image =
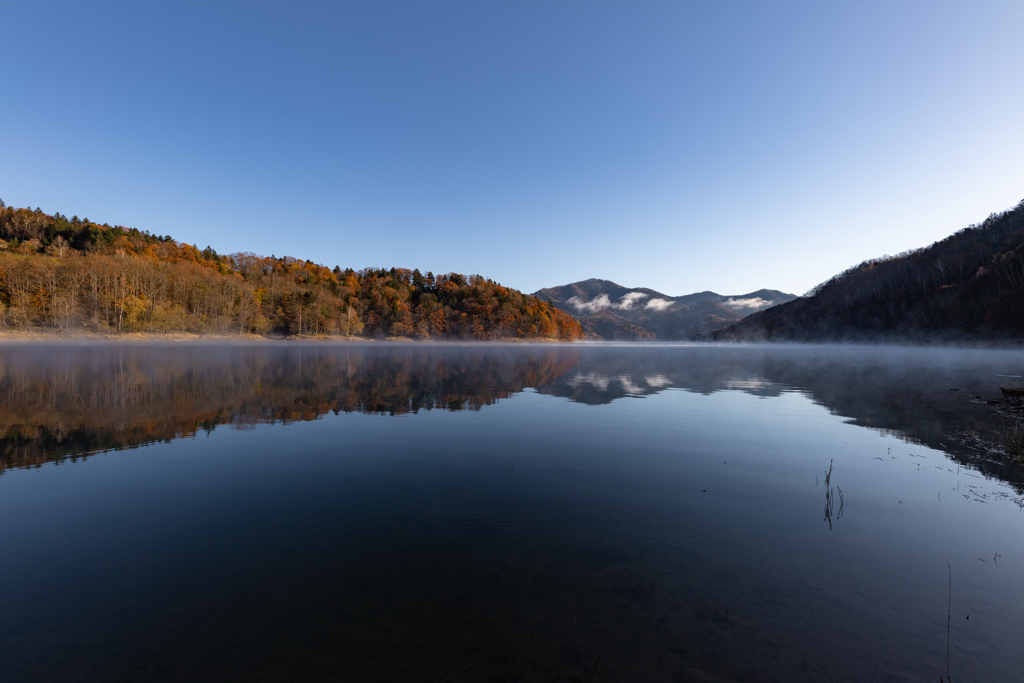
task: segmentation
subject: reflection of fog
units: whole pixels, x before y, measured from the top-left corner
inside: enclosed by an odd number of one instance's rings
[[[704,394],[734,390],[770,398],[794,390],[857,424],[947,451],[952,442],[946,437],[968,428],[987,435],[1004,427],[984,399],[998,398],[999,375],[1024,375],[1024,352],[860,347],[554,346],[514,345],[369,345],[331,346],[297,345],[234,347],[50,347],[38,352],[25,348],[8,349],[0,357],[0,469],[191,435],[227,423],[239,428],[266,422],[316,419],[332,411],[391,415],[429,410],[478,410],[526,389],[594,406],[631,396],[652,396],[671,388]],[[1024,479],[1005,467],[982,463],[979,455],[965,452],[960,459],[1007,480]]]
[[[771,387],[771,382],[761,379],[750,378],[748,379],[740,379],[728,380],[722,384],[727,389],[734,390],[749,391],[753,392],[758,391],[765,391]]]
[[[612,382],[616,382],[621,386],[623,394],[638,396],[649,392],[634,382],[630,376],[623,374],[612,377],[593,372],[584,374],[578,372],[565,382],[572,387],[579,387],[585,385],[591,386],[603,392],[607,392]],[[666,384],[661,386],[666,386],[670,381],[666,380]],[[620,396],[619,391],[614,396]]]
[[[610,381],[609,377],[595,373],[582,374],[578,373],[567,381],[568,386],[577,387],[583,384],[589,384],[603,391],[607,391]]]
[[[958,447],[949,437],[968,429],[997,437],[1006,427],[985,400],[999,398],[1000,375],[1023,374],[1024,352],[1014,351],[953,350],[949,349],[835,346],[764,346],[760,347],[712,346],[667,347],[625,345],[611,348],[594,348],[583,354],[574,372],[542,387],[537,391],[592,405],[607,404],[630,395],[653,395],[670,388],[705,394],[727,391],[739,391],[769,398],[796,391],[852,423],[949,452],[963,462],[1006,481],[1024,481],[1024,473],[1012,467],[989,462],[981,453]]]
[[[646,392],[637,385],[632,383],[631,378],[627,375],[621,375],[617,378],[626,392],[633,395],[641,395]]]

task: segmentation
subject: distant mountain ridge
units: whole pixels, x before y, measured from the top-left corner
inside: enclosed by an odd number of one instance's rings
[[[721,341],[868,341],[885,339],[959,341],[1024,341],[1024,200],[1008,211],[991,215],[982,224],[969,226],[927,247],[866,261],[837,275],[815,288],[810,295],[752,315],[740,322],[706,335],[706,339]]]
[[[594,278],[570,284],[538,290],[533,296],[550,302],[556,307],[577,317],[590,337],[611,340],[689,340],[701,333],[717,329],[739,320],[750,314],[795,299],[794,295],[775,290],[763,289],[743,295],[723,295],[708,291],[673,297],[649,288],[627,288],[611,281]]]

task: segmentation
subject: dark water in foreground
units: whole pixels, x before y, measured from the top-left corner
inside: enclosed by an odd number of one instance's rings
[[[1022,352],[843,348],[290,346],[275,347],[61,347],[0,349],[0,680],[515,681],[936,681],[947,672],[947,606],[950,602],[948,666],[954,681],[1024,681],[1024,494],[1019,471],[989,461],[950,438],[966,428],[985,433],[1002,426],[985,400],[998,397],[1002,375],[1024,375]]]

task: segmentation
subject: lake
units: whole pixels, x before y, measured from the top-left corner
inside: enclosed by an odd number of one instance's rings
[[[1024,472],[985,456],[970,435],[994,435],[1006,426],[990,404],[1009,375],[1024,375],[1024,351],[818,346],[301,344],[255,345],[55,345],[3,347],[0,359],[0,681],[226,680],[281,681],[930,681],[1024,681]]]

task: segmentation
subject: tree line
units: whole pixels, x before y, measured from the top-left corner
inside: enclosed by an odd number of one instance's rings
[[[93,330],[103,332],[175,332],[474,339],[525,338],[577,340],[585,335],[577,320],[545,302],[477,275],[437,274],[401,268],[353,270],[329,267],[290,257],[265,257],[243,252],[226,255],[139,230],[25,208],[6,207],[0,201],[0,325],[18,329]]]

